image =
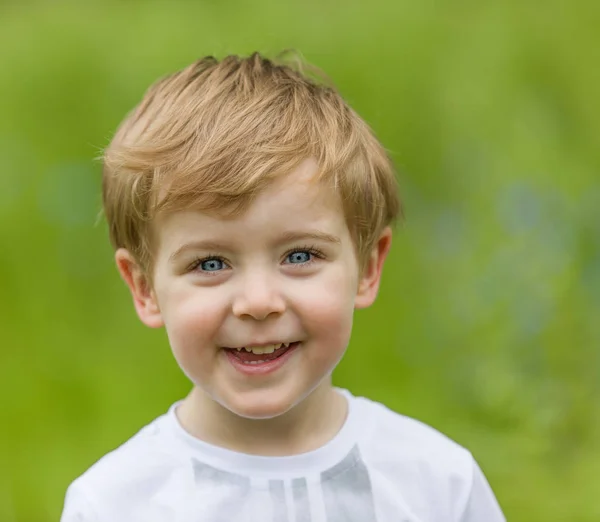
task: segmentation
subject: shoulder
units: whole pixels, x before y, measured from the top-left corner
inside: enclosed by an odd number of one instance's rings
[[[176,444],[171,442],[167,416],[161,416],[143,428],[123,444],[101,458],[71,484],[67,494],[67,500],[79,503],[84,501],[90,510],[101,512],[110,506],[111,509],[128,506],[136,502],[136,497],[143,501],[182,473],[189,467],[192,474],[188,459],[178,452]]]
[[[166,416],[161,416],[153,421],[120,446],[105,455],[89,468],[77,481],[94,486],[101,486],[107,481],[113,484],[117,482],[121,483],[157,474],[174,465],[180,460],[177,453],[167,441],[169,437],[168,422]]]
[[[356,406],[368,427],[364,432],[361,446],[364,458],[372,472],[373,485],[384,491],[393,491],[398,500],[407,512],[418,513],[417,519],[470,522],[505,522],[505,518],[483,473],[469,451],[440,432],[424,423],[393,411],[381,404],[365,398],[355,398]]]
[[[369,427],[365,432],[361,446],[361,452],[373,474],[373,480],[380,488],[409,492],[406,504],[415,512],[425,508],[428,517],[436,521],[444,514],[452,513],[450,520],[458,520],[460,515],[465,509],[470,497],[477,466],[470,452],[434,428],[424,423],[391,410],[382,404],[363,398],[356,398],[368,421]]]
[[[472,466],[472,457],[469,451],[436,429],[420,421],[394,411],[382,404],[362,397],[356,399],[362,409],[368,415],[369,421],[368,438],[377,450],[383,453],[387,453],[388,457],[402,460],[425,461],[435,461],[438,466],[462,470],[464,467],[465,472],[470,473]]]

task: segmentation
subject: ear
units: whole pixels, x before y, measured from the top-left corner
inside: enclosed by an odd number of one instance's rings
[[[158,328],[163,326],[162,318],[155,294],[145,273],[128,250],[122,248],[117,250],[115,257],[116,264],[121,276],[129,288],[132,295],[135,309],[141,321],[146,325],[152,328]]]
[[[390,227],[386,227],[379,238],[373,249],[361,275],[359,282],[358,290],[355,299],[355,308],[359,309],[368,307],[374,302],[377,295],[380,283],[384,262],[389,252],[391,246],[392,234]]]

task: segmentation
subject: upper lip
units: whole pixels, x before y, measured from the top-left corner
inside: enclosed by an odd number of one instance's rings
[[[245,344],[241,344],[233,346],[227,346],[226,348],[234,349],[248,347],[262,347],[267,346],[284,344],[289,345],[297,341],[270,341],[266,342],[255,342],[257,343],[252,342]]]

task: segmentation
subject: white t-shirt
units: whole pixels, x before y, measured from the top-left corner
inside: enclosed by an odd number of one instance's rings
[[[433,429],[417,421],[395,413],[378,403],[354,396],[342,389],[349,402],[349,412],[345,423],[335,438],[319,449],[299,455],[283,457],[264,457],[239,453],[205,443],[189,435],[179,424],[175,414],[175,405],[164,415],[156,419],[123,445],[103,458],[69,486],[61,522],[501,522],[505,519],[485,478],[469,452]]]

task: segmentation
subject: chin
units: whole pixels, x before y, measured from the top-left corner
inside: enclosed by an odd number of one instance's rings
[[[244,418],[255,420],[261,420],[270,419],[281,416],[293,408],[296,402],[291,396],[285,397],[279,394],[275,396],[272,391],[268,392],[266,390],[262,392],[252,391],[237,393],[223,401],[221,404],[234,414]]]

